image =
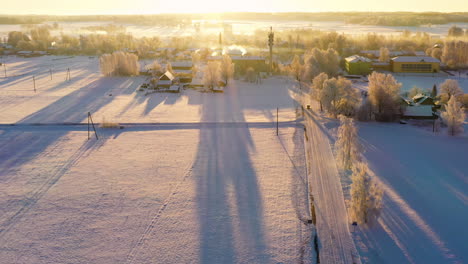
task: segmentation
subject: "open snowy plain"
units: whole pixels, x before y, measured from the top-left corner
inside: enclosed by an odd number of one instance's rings
[[[97,58],[80,57],[70,58],[49,56],[40,58],[22,59],[11,57],[6,60],[8,77],[0,79],[0,256],[1,263],[295,263],[312,261],[310,242],[312,227],[303,223],[309,218],[305,189],[305,165],[303,129],[296,121],[295,106],[283,79],[270,79],[259,85],[234,81],[223,94],[201,93],[187,89],[180,94],[153,94],[146,96],[137,89],[145,77],[100,77]],[[69,123],[87,123],[87,112],[91,112],[96,123],[103,119],[127,124],[124,129],[98,129],[99,140],[87,138],[87,126]],[[276,111],[279,107],[280,135],[276,137]],[[64,81],[69,67],[72,80]],[[35,76],[36,87],[34,91],[32,76]]]
[[[28,59],[6,57],[8,78],[0,78],[0,263],[314,263],[312,226],[304,224],[310,218],[305,186],[306,165],[303,126],[297,122],[301,112],[296,111],[297,87],[281,78],[271,78],[258,85],[237,80],[232,82],[223,94],[203,93],[184,89],[181,94],[145,94],[137,89],[146,77],[103,77],[99,75],[97,58],[47,56]],[[358,123],[359,133],[369,165],[384,188],[384,207],[379,222],[373,227],[349,227],[362,263],[466,263],[468,259],[466,248],[467,198],[468,190],[466,157],[468,153],[467,134],[457,137],[449,137],[442,133],[433,134],[428,127],[394,124]],[[124,124],[124,129],[98,129],[99,140],[87,138],[87,112],[92,113],[95,122],[106,120]],[[332,145],[337,122],[314,113],[324,146]],[[324,223],[318,232],[321,250],[328,246],[319,234],[333,234],[334,226]],[[276,111],[279,107],[279,136],[276,136]],[[345,199],[350,181],[342,178]],[[341,192],[340,188],[328,189],[322,186],[324,193]],[[65,81],[69,68],[71,80]],[[335,168],[332,160],[328,160],[330,167]],[[333,208],[335,204],[324,205]]]

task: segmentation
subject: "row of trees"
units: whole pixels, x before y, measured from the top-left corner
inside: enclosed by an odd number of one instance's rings
[[[304,63],[301,63],[301,58],[297,55],[295,55],[291,63],[287,66],[283,66],[283,72],[288,74],[298,81],[303,81],[310,82],[317,76],[321,73],[324,73],[331,77],[337,76],[340,69],[340,58],[338,54],[334,49],[330,48],[326,50],[318,49],[319,48],[314,48],[304,54]]]
[[[105,76],[134,76],[139,74],[140,66],[138,61],[138,57],[134,54],[125,52],[115,52],[111,54],[105,54],[101,56],[99,60],[101,73]]]
[[[344,170],[352,170],[351,181],[351,201],[349,210],[350,214],[350,218],[360,224],[374,223],[380,215],[382,204],[383,190],[374,180],[369,174],[369,170],[366,164],[362,162],[361,154],[362,148],[359,143],[358,138],[357,129],[352,118],[340,116],[340,127],[338,128],[337,139],[335,146],[337,157],[337,164]]]
[[[229,78],[230,79],[234,76],[234,65],[229,55],[223,55],[220,61],[212,61],[208,62],[204,69],[203,82],[206,87],[211,89],[219,85],[221,81],[228,85]]]
[[[338,115],[353,116],[360,103],[361,99],[359,92],[352,88],[352,83],[348,80],[342,77],[334,78],[335,77],[330,78],[326,73],[322,72],[313,79],[311,86],[311,96],[317,100],[320,104],[321,111],[325,110],[336,118]]]

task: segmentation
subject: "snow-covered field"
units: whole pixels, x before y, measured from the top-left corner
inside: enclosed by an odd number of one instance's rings
[[[304,129],[295,121],[299,117],[293,98],[299,93],[292,83],[280,78],[269,78],[260,85],[235,80],[223,94],[203,93],[186,89],[180,94],[153,94],[146,96],[136,88],[145,81],[144,77],[100,77],[97,58],[48,56],[28,59],[6,58],[8,77],[0,79],[0,263],[285,263],[312,262],[311,227],[303,222],[310,219],[305,186]],[[428,128],[397,124],[359,123],[359,134],[365,149],[365,157],[385,190],[383,214],[377,225],[369,228],[359,227],[352,234],[363,263],[467,263],[466,253],[468,188],[466,157],[468,153],[467,136],[449,137],[444,134],[433,134]],[[99,140],[87,140],[87,112],[91,112],[96,123],[105,120],[125,123],[123,130],[98,128]],[[331,142],[337,122],[317,117],[316,130],[329,137]],[[331,234],[327,242],[337,238],[334,234],[348,233],[345,222],[343,232],[331,232],[335,227],[328,223],[317,234]],[[280,136],[275,135],[276,108],[279,108]],[[312,153],[321,154],[320,148],[313,144]],[[320,247],[329,247],[324,236]],[[64,80],[69,67],[71,81]],[[31,76],[35,76],[36,89],[35,93]],[[347,241],[344,248],[354,248]],[[84,125],[64,125],[78,122]],[[327,166],[334,168],[332,159]]]
[[[0,78],[0,123],[47,123],[84,122],[87,118],[87,112],[91,112],[96,123],[103,120],[125,123],[149,123],[200,122],[203,116],[203,122],[272,122],[276,120],[276,108],[279,108],[279,121],[286,121],[296,120],[292,102],[289,98],[288,85],[284,80],[274,79],[267,80],[260,86],[250,84],[238,81],[236,87],[221,94],[201,93],[187,89],[180,94],[159,93],[146,96],[136,89],[146,80],[144,76],[134,77],[112,77],[104,78],[99,74],[98,58],[78,57],[71,58],[56,56],[48,56],[25,59],[10,56],[6,60],[8,78]],[[68,68],[70,69],[71,81],[65,81]],[[229,99],[233,93],[239,98],[238,102]],[[36,92],[34,92],[33,75],[36,82]],[[52,69],[52,81],[50,77],[50,69]],[[213,108],[203,107],[208,104]]]
[[[468,149],[467,131],[464,136],[452,137],[442,134],[435,134],[428,130],[410,125],[366,123],[359,123],[359,134],[365,150],[365,156],[384,188],[384,208],[378,224],[370,229],[360,228],[354,235],[364,263],[468,263],[467,243],[468,231],[466,224],[468,220],[468,167],[467,163]]]
[[[103,78],[97,73],[97,60],[81,57],[58,60],[56,56],[30,59],[10,59],[7,63],[9,77],[0,79],[0,187],[0,263],[306,263],[310,263],[312,254],[310,248],[311,226],[303,223],[310,218],[306,201],[304,144],[303,128],[295,122],[294,104],[284,80],[272,78],[259,85],[234,81],[223,94],[201,93],[186,90],[181,94],[154,94],[146,96],[135,90],[144,78]],[[88,110],[98,122],[105,116],[107,120],[130,123],[123,129],[98,129],[99,140],[87,138],[87,125],[63,125],[64,122],[85,122]],[[280,135],[276,137],[276,107],[280,108]],[[33,91],[31,75],[36,75],[37,93]],[[71,71],[71,81],[66,82],[64,68]],[[54,70],[50,81],[49,68]]]

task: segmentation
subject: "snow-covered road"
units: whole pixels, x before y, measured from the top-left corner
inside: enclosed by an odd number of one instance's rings
[[[305,120],[307,137],[306,146],[309,169],[309,176],[312,194],[314,199],[315,211],[317,220],[316,225],[318,235],[320,263],[331,263],[335,264],[342,263],[360,263],[355,246],[350,234],[348,218],[338,171],[331,147],[330,142],[330,136],[327,131],[317,120],[316,114],[311,110],[305,110]]]

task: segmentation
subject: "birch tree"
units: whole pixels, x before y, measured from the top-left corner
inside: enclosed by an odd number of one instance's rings
[[[360,146],[358,140],[357,129],[352,118],[348,118],[344,116],[340,116],[340,126],[338,129],[338,133],[337,140],[335,144],[335,148],[337,153],[337,161],[339,166],[344,169],[348,170],[352,168],[353,164],[360,160]]]
[[[368,168],[366,164],[362,163],[358,163],[353,168],[353,173],[351,177],[352,181],[351,188],[351,197],[350,216],[352,220],[360,224],[374,223],[380,215],[382,204],[383,191],[372,179],[368,173]]]
[[[462,109],[461,105],[453,95],[448,102],[445,112],[442,113],[441,116],[445,123],[448,127],[448,134],[453,136],[455,135],[463,132],[463,124],[466,118],[466,115],[463,108]]]
[[[208,62],[204,69],[203,82],[206,87],[211,89],[218,85],[221,80],[220,66],[220,62],[216,61],[211,61],[209,62]]]
[[[225,55],[222,56],[221,65],[221,77],[225,82],[227,84],[229,79],[233,77],[234,73],[234,65],[232,62],[232,61],[231,57],[225,54]]]
[[[319,101],[320,107],[320,111],[323,111],[322,101],[320,96],[322,91],[323,87],[325,81],[328,80],[328,75],[325,73],[321,73],[315,77],[312,82],[311,87],[311,97]]]
[[[295,55],[289,67],[289,73],[296,81],[300,81],[301,79],[302,72],[303,68],[303,66],[298,55]]]

